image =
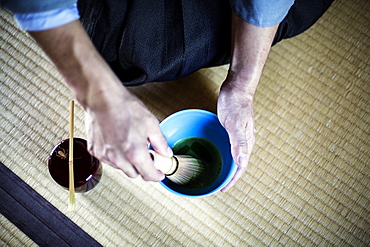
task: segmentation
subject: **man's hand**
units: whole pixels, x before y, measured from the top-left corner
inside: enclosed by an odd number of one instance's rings
[[[85,110],[87,134],[89,149],[97,158],[108,163],[121,170],[130,177],[142,176],[145,181],[161,181],[165,176],[155,168],[149,154],[147,146],[149,142],[155,150],[165,156],[171,156],[172,152],[169,148],[165,138],[159,128],[158,121],[137,98],[130,93],[122,84],[102,58],[93,45],[79,21],[75,21],[53,29],[37,32],[29,32],[58,68],[75,97]]]
[[[218,115],[220,122],[228,132],[231,145],[231,153],[233,158],[238,166],[237,172],[229,184],[221,190],[226,191],[233,186],[246,170],[253,147],[255,143],[255,128],[253,104],[253,95],[247,94],[249,93],[232,86],[236,83],[231,80],[226,80],[222,86],[218,100]]]
[[[92,110],[87,107],[86,114],[86,125],[88,145],[89,151],[100,160],[109,164],[123,171],[128,177],[132,178],[136,177],[140,174],[145,181],[159,181],[164,179],[164,175],[153,166],[153,162],[148,153],[148,142],[156,150],[164,155],[171,156],[170,149],[167,149],[167,143],[165,138],[161,132],[158,121],[136,97],[125,90],[119,90],[109,91],[109,99],[105,99],[99,100],[100,95],[97,95],[97,101],[102,103],[99,107]]]
[[[218,103],[218,116],[221,123],[228,132],[230,140],[232,152],[232,156],[238,167],[237,171],[235,175],[228,185],[221,190],[226,191],[233,186],[246,170],[255,140],[255,129],[253,105],[253,100],[256,89],[262,73],[263,68],[269,53],[273,39],[277,29],[278,25],[270,27],[261,27],[255,26],[246,22],[234,13],[232,14],[232,45],[230,66],[227,77],[221,88]]]

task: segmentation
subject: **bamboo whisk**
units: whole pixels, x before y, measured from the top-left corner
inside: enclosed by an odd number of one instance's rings
[[[204,163],[200,160],[188,155],[176,155],[170,158],[161,155],[155,151],[149,150],[149,152],[154,162],[154,166],[165,174],[168,179],[177,184],[183,185],[188,183],[195,178],[200,175],[205,168]]]

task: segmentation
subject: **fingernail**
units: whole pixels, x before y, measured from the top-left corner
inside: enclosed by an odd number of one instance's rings
[[[167,153],[169,157],[172,157],[173,156],[173,152],[171,148],[169,147],[167,147]]]
[[[248,156],[245,154],[241,154],[239,155],[238,156],[237,161],[237,165],[240,167],[247,167],[248,163]]]

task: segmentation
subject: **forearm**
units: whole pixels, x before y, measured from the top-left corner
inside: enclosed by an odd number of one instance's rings
[[[36,32],[29,32],[32,37],[37,41],[40,46],[56,66],[64,78],[67,84],[76,98],[84,108],[94,108],[99,107],[94,104],[96,95],[100,96],[99,108],[104,106],[104,97],[110,97],[104,93],[115,89],[119,86],[122,92],[122,85],[94,47],[88,36],[79,21],[75,21],[68,24],[53,29]]]
[[[270,27],[261,27],[255,26],[246,22],[234,13],[232,14],[232,45],[230,66],[227,81],[232,81],[232,86],[235,87],[253,97],[254,95],[270,50],[278,25]]]
[[[136,97],[129,93],[102,58],[94,47],[79,21],[75,21],[57,28],[39,32],[30,33],[58,68],[72,92],[85,110],[86,130],[86,137],[90,153],[100,160],[122,170],[126,175],[132,178],[141,175],[145,181],[158,181],[163,180],[164,174],[155,168],[148,152],[148,142],[160,154],[171,157],[173,152],[168,148],[166,139],[161,132],[157,119]]]
[[[222,190],[225,191],[232,187],[245,171],[248,165],[249,160],[255,141],[255,129],[253,105],[253,98],[265,64],[278,25],[271,27],[260,27],[247,23],[233,12],[232,21],[232,46],[230,66],[227,77],[222,86],[218,100],[218,116],[221,123],[225,128],[229,135],[231,146],[231,152],[234,160],[237,164],[238,168],[230,183]]]

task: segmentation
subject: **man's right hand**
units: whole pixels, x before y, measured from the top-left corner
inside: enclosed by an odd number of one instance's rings
[[[100,103],[96,109],[86,109],[86,126],[89,151],[100,160],[109,164],[123,171],[128,177],[133,178],[140,174],[145,181],[159,181],[164,179],[164,175],[153,166],[152,161],[148,153],[148,142],[157,151],[162,154],[168,156],[172,155],[165,138],[160,130],[158,121],[155,117],[137,98],[122,87],[122,89],[117,89],[110,92],[104,92],[108,98],[100,100],[98,95],[95,99]]]
[[[87,135],[89,150],[99,159],[121,170],[128,176],[132,178],[141,175],[145,181],[159,181],[165,178],[163,174],[155,168],[148,152],[148,143],[160,154],[171,157],[172,152],[159,128],[158,121],[140,101],[125,88],[94,47],[84,29],[79,21],[75,21],[68,24],[52,29],[30,33],[40,46],[54,63],[63,76],[70,90],[84,109],[86,114]]]

